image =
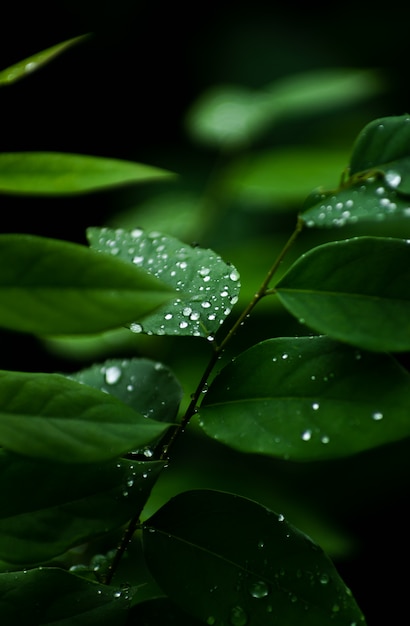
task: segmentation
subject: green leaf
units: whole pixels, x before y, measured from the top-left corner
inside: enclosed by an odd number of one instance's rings
[[[406,438],[410,435],[409,413],[410,409],[410,375],[389,355],[359,351],[325,337],[302,337],[273,339],[262,342],[245,351],[219,373],[212,382],[199,410],[199,423],[205,433],[219,441],[243,452],[263,454],[293,460],[313,460],[344,457]]]
[[[410,216],[410,115],[376,119],[368,124],[359,135],[355,144],[347,173],[348,177],[343,181],[338,189],[327,191],[319,189],[308,197],[302,217],[308,226],[323,227],[341,226],[363,220],[379,221],[393,218]]]
[[[145,417],[160,421],[171,421],[176,417],[183,393],[181,386],[169,368],[157,361],[143,358],[135,358],[131,359],[109,359],[101,364],[97,364],[70,375],[70,378],[109,393]]]
[[[25,77],[43,66],[54,59],[58,55],[72,46],[85,40],[90,35],[87,34],[75,37],[48,48],[29,57],[1,71],[0,72],[0,87],[11,84]]]
[[[124,325],[139,316],[147,315],[172,297],[172,290],[166,285],[135,266],[123,262],[112,255],[102,254],[78,244],[30,235],[0,234],[0,326],[14,330],[42,335],[85,334],[103,331]]]
[[[40,568],[31,570],[0,574],[0,614],[4,625],[30,624],[32,626],[101,626],[125,626],[131,597],[120,589],[88,581],[57,568]]]
[[[175,175],[155,167],[129,161],[88,155],[52,152],[16,152],[14,153],[0,153],[0,193],[39,195],[61,195],[76,194],[101,190],[127,184],[132,184],[156,180],[166,179]]]
[[[312,193],[305,202],[303,212],[301,216],[308,227],[339,227],[364,221],[373,221],[378,223],[389,220],[410,217],[410,199],[400,195],[393,189],[378,179],[369,178],[359,181],[353,186],[348,185],[337,190],[327,192],[319,190]]]
[[[161,462],[133,462],[121,459],[102,464],[81,465],[68,468],[64,465],[38,462],[0,451],[0,496],[2,503],[0,515],[0,557],[9,563],[26,564],[44,562],[92,539],[103,535],[122,526],[142,509],[163,466]]]
[[[270,624],[302,624],[306,626],[317,626],[321,624],[364,624],[364,618],[351,593],[340,578],[333,564],[319,547],[280,516],[251,500],[219,491],[193,490],[174,497],[144,524],[143,546],[148,568],[169,598],[187,612],[207,624],[221,624],[266,626]]]
[[[366,125],[359,135],[355,143],[350,163],[350,177],[370,170],[383,172],[388,185],[404,193],[410,193],[410,115],[403,115],[376,119]],[[388,171],[392,171],[394,175],[387,176]]]
[[[303,73],[284,78],[266,86],[263,90],[257,91],[238,86],[217,86],[204,93],[192,106],[187,115],[186,123],[188,131],[195,140],[205,144],[227,148],[237,148],[250,143],[275,124],[287,118],[298,117],[321,113],[344,105],[348,105],[373,95],[382,89],[382,81],[374,71],[348,68],[317,70]]]
[[[28,373],[0,371],[0,445],[8,450],[34,458],[43,459],[66,463],[92,463],[113,459],[133,449],[143,447],[168,429],[169,425],[145,418],[113,396],[77,382],[59,374]]]
[[[205,337],[212,340],[214,335],[231,311],[233,305],[237,302],[240,287],[239,274],[235,267],[227,264],[211,250],[184,244],[177,239],[157,232],[146,233],[139,228],[129,232],[122,229],[88,228],[87,235],[91,246],[101,251],[115,250],[118,257],[146,270],[179,293],[177,298],[156,310],[153,314],[146,317],[142,324],[133,322],[130,327],[133,332],[162,335],[189,335]]]
[[[379,351],[408,351],[410,347],[410,248],[409,241],[395,238],[359,237],[318,246],[300,257],[276,285],[277,296],[284,306],[296,317],[316,331],[365,349]]]

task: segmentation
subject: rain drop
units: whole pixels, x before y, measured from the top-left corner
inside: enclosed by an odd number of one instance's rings
[[[401,175],[394,171],[390,171],[386,172],[385,177],[386,182],[389,186],[390,187],[395,189],[396,188],[400,185],[401,181]]]
[[[249,592],[252,597],[259,599],[268,596],[269,592],[269,588],[267,584],[263,581],[257,581],[252,584],[249,589]]]
[[[105,372],[105,380],[107,384],[111,385],[117,383],[120,378],[122,373],[120,368],[117,366],[113,366],[108,368],[107,368]]]

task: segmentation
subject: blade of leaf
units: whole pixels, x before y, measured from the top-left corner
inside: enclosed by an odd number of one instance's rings
[[[0,496],[3,504],[0,513],[0,557],[9,563],[26,564],[44,562],[92,539],[97,538],[123,525],[143,508],[151,490],[163,466],[161,462],[133,462],[121,459],[103,464],[81,465],[68,468],[63,465],[38,462],[0,451]]]
[[[21,79],[35,71],[54,59],[58,55],[70,47],[79,43],[80,43],[89,37],[89,34],[85,34],[67,40],[48,48],[33,55],[5,69],[0,71],[0,87],[11,84]]]
[[[89,228],[87,234],[91,246],[103,252],[115,249],[118,257],[146,270],[180,293],[177,298],[165,305],[160,307],[152,315],[146,316],[142,323],[133,323],[130,327],[134,332],[163,335],[189,335],[205,337],[211,339],[226,318],[237,301],[240,287],[239,274],[235,267],[227,264],[211,250],[194,247],[184,244],[177,239],[157,232],[146,233],[140,228],[128,232],[121,229]]]
[[[0,574],[0,613],[4,624],[30,624],[30,626],[69,626],[73,624],[77,626],[125,626],[130,602],[129,596],[119,589],[85,580],[59,568],[39,568],[33,570]]]
[[[211,384],[199,410],[199,423],[205,433],[223,443],[243,452],[263,454],[297,461],[339,458],[410,437],[410,375],[389,355],[360,351],[322,336],[272,339],[257,344],[240,355],[217,375]]]
[[[62,195],[84,193],[123,185],[170,178],[175,175],[159,168],[129,161],[88,155],[52,152],[16,152],[14,153],[0,153],[0,193],[39,195]]]
[[[408,240],[377,237],[360,237],[321,245],[311,250],[299,258],[276,285],[277,296],[287,310],[316,331],[365,349],[379,351],[406,351],[410,349],[410,246]]]
[[[354,185],[341,188],[330,192],[318,191],[313,192],[306,200],[301,216],[308,227],[342,227],[346,225],[364,221],[368,222],[373,221],[378,223],[389,220],[410,217],[410,198],[399,195],[397,191],[379,179],[370,179],[359,181]]]
[[[0,235],[0,326],[14,330],[42,335],[81,334],[99,332],[124,325],[139,315],[145,315],[172,298],[172,291],[169,286],[140,269],[110,255],[97,253],[89,248],[78,244],[30,235],[11,235]]]
[[[66,463],[92,463],[113,459],[135,448],[142,448],[167,430],[170,425],[152,420],[144,417],[112,396],[58,374],[29,373],[0,371],[0,443],[5,449],[31,457]]]
[[[144,524],[143,546],[147,564],[158,583],[173,602],[192,615],[207,624],[224,624],[243,625],[250,623],[257,625],[302,623],[306,626],[328,623],[344,625],[353,622],[364,624],[364,618],[351,593],[340,578],[333,564],[319,547],[280,516],[251,500],[219,491],[195,490],[176,495]]]

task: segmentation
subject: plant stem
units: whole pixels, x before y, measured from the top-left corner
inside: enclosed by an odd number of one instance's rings
[[[217,362],[220,358],[227,344],[233,337],[239,328],[243,325],[253,309],[261,299],[269,293],[273,293],[268,288],[273,277],[287,253],[302,230],[304,223],[299,216],[297,222],[295,229],[282,249],[266,276],[260,287],[253,297],[219,345],[213,343],[214,349],[210,359],[206,367],[182,419],[173,431],[167,443],[163,447],[159,460],[166,461],[169,457],[169,451],[171,447],[188,425],[191,419],[196,412],[199,399]],[[136,529],[141,525],[139,512],[135,517],[131,519],[117,547],[116,553],[103,582],[108,585],[111,581],[130,542]]]

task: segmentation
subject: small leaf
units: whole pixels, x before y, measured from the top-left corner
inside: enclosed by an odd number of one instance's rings
[[[379,179],[369,178],[361,181],[354,185],[330,192],[318,191],[313,192],[305,201],[304,210],[301,216],[308,227],[342,227],[346,225],[364,221],[383,222],[389,220],[410,217],[410,198],[400,195],[391,187]]]
[[[410,216],[410,115],[403,116],[381,118],[373,121],[365,127],[356,140],[349,167],[346,172],[348,176],[341,184],[339,188],[329,191],[319,189],[311,194],[306,201],[302,217],[309,227],[333,227],[364,220],[380,221],[387,219]]]
[[[350,591],[340,578],[333,564],[319,547],[279,515],[248,499],[222,492],[209,490],[195,490],[176,495],[145,523],[143,541],[146,562],[154,577],[169,598],[185,611],[206,624],[256,625],[265,626],[269,624],[301,624],[311,626],[329,623],[342,626],[353,623],[364,624],[364,618]]]
[[[58,374],[27,373],[0,371],[0,445],[6,449],[29,457],[67,463],[93,463],[112,459],[133,449],[143,447],[168,429],[170,425],[147,419],[111,395],[99,391]]]
[[[54,59],[58,55],[70,47],[85,40],[90,35],[87,34],[75,37],[48,48],[29,57],[1,71],[0,72],[0,87],[13,83],[25,77],[43,66]]]
[[[0,557],[9,563],[26,564],[43,562],[62,554],[71,548],[103,535],[122,526],[142,509],[163,466],[161,462],[133,462],[121,459],[101,464],[73,465],[68,472],[66,465],[38,462],[0,451],[0,497],[3,503],[0,514]]]
[[[134,358],[132,359],[110,359],[101,364],[97,364],[70,375],[70,378],[109,393],[117,398],[145,417],[160,421],[172,421],[176,416],[183,393],[181,386],[170,370],[160,362],[142,358]]]
[[[207,434],[217,440],[243,452],[263,454],[293,460],[313,460],[343,457],[406,438],[410,435],[409,413],[410,409],[410,376],[390,355],[362,352],[324,337],[275,338],[257,344],[240,355],[220,372],[212,382],[199,410],[200,425]]]
[[[379,351],[410,351],[410,246],[408,240],[389,238],[359,237],[318,246],[301,256],[276,285],[276,294],[284,306],[296,317],[318,332],[365,349]]]
[[[77,626],[125,626],[130,602],[130,596],[120,589],[85,580],[59,568],[40,568],[32,570],[0,574],[0,613],[3,623],[8,625],[27,624],[31,626],[66,626],[73,624]]]
[[[118,257],[144,269],[180,293],[179,297],[156,310],[154,314],[146,317],[141,324],[136,322],[129,327],[135,332],[162,335],[191,335],[212,338],[237,301],[240,287],[239,274],[235,267],[227,264],[211,250],[187,245],[172,237],[156,232],[146,233],[139,228],[129,232],[119,229],[115,230],[106,228],[88,228],[87,233],[91,246],[101,251],[109,251],[114,248]]]
[[[42,335],[81,334],[99,332],[124,325],[138,315],[144,316],[171,298],[172,292],[168,286],[135,266],[131,266],[112,255],[102,254],[78,244],[30,235],[11,235],[0,235],[0,326],[14,330]]]
[[[39,195],[59,195],[76,194],[101,190],[127,184],[132,184],[168,178],[175,175],[155,167],[129,161],[88,155],[51,152],[17,152],[15,153],[0,153],[0,193]]]

